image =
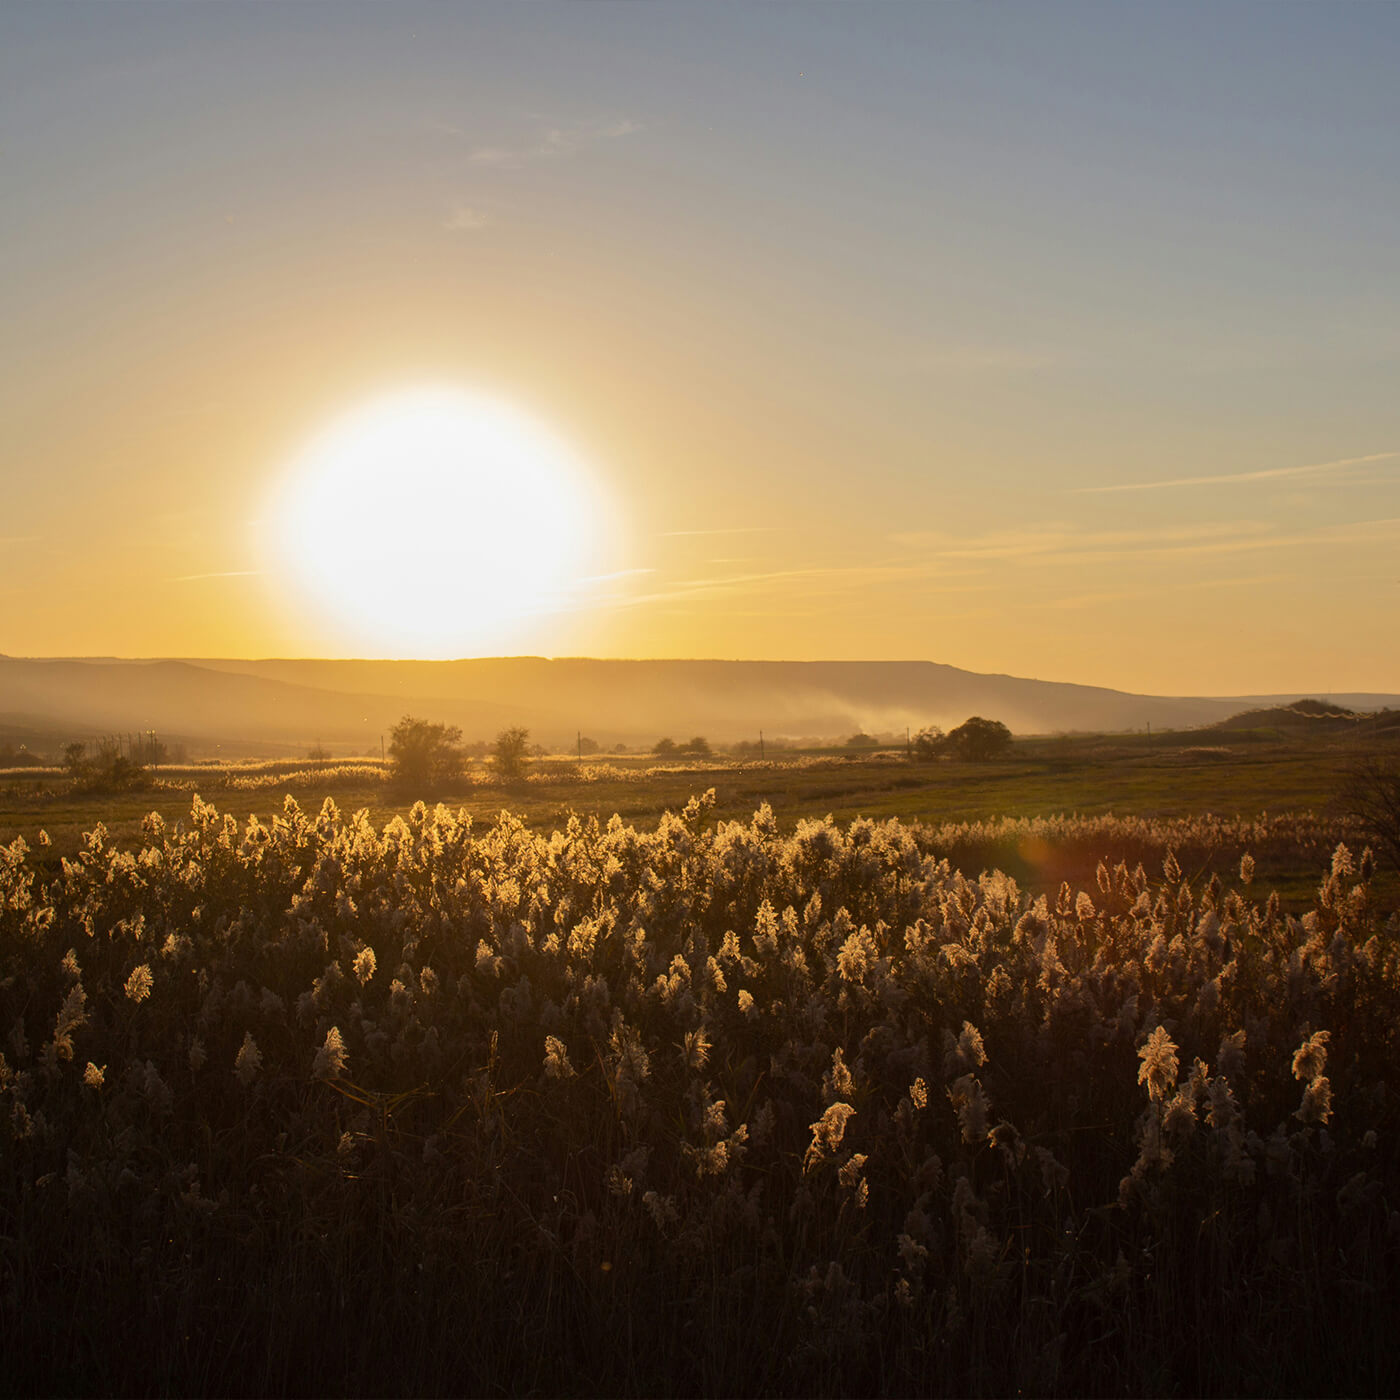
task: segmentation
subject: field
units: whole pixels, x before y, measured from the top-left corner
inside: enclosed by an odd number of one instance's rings
[[[763,762],[727,759],[661,761],[651,757],[550,758],[534,762],[524,783],[502,785],[482,762],[470,765],[464,780],[430,796],[478,822],[491,822],[506,808],[533,830],[548,831],[577,814],[605,821],[614,814],[643,829],[653,829],[666,812],[678,810],[698,791],[715,790],[714,819],[746,820],[765,802],[787,830],[800,818],[830,816],[835,820],[894,817],[944,830],[944,850],[970,875],[998,867],[1042,892],[1063,880],[1089,881],[1102,854],[1125,859],[1131,852],[1068,851],[1061,842],[1048,863],[1028,859],[1014,831],[995,838],[983,823],[1074,814],[1172,820],[1207,816],[1256,818],[1287,813],[1314,813],[1321,824],[1315,843],[1303,852],[1258,855],[1285,901],[1306,902],[1316,885],[1315,867],[1327,842],[1354,836],[1341,819],[1339,796],[1344,770],[1362,752],[1387,753],[1395,744],[1357,750],[1351,745],[1289,742],[1273,734],[1220,736],[1187,731],[1154,736],[1072,736],[1018,742],[1013,757],[1002,761],[909,763],[900,750],[856,756],[842,750],[783,752]],[[287,792],[308,808],[330,796],[346,813],[363,809],[376,828],[408,811],[421,794],[396,788],[379,760],[359,759],[194,764],[151,771],[144,785],[124,791],[75,792],[59,770],[0,770],[0,839],[22,836],[34,848],[41,830],[50,837],[49,860],[80,850],[85,834],[100,822],[119,846],[139,842],[143,818],[154,810],[172,827],[186,816],[195,793],[242,819],[273,816]],[[1218,853],[1201,848],[1202,873],[1225,872],[1240,853],[1233,845]],[[1400,883],[1382,871],[1383,893],[1400,895]]]
[[[1400,1110],[1392,1080],[1400,1046],[1400,933],[1394,872],[1377,869],[1359,830],[1335,808],[1339,754],[1283,745],[1079,740],[1023,747],[1003,765],[949,765],[809,754],[760,765],[544,764],[514,790],[478,779],[433,808],[392,791],[376,767],[170,771],[146,792],[73,795],[55,775],[0,776],[0,1281],[13,1392],[272,1393],[1393,1393],[1400,1374],[1391,1339],[1400,1320]]]

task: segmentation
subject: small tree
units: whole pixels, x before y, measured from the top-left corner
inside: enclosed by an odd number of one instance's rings
[[[978,716],[973,716],[948,734],[946,740],[947,745],[961,758],[973,761],[987,761],[1004,753],[1010,749],[1012,741],[1011,731],[1003,723]]]
[[[845,742],[845,747],[853,749],[871,749],[879,747],[879,741],[875,737],[863,732],[859,732],[850,736]]]
[[[674,740],[668,737],[663,737],[657,741],[653,748],[653,754],[657,756],[670,756],[676,754],[677,746]]]
[[[496,772],[503,781],[510,782],[520,781],[524,778],[529,760],[529,730],[518,726],[501,730],[494,741],[493,764]]]
[[[918,731],[913,737],[912,743],[914,756],[920,760],[927,761],[935,759],[946,751],[947,739],[941,727],[933,724]]]
[[[680,747],[679,752],[700,757],[709,757],[713,754],[708,740],[703,736],[696,736]]]
[[[460,728],[405,715],[392,730],[389,751],[394,779],[405,786],[422,791],[430,791],[461,776],[463,764]]]

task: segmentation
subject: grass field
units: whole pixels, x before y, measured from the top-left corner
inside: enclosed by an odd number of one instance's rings
[[[289,790],[305,805],[329,794],[344,809],[366,808],[378,826],[424,795],[488,820],[507,807],[533,827],[556,823],[573,812],[647,823],[680,806],[698,789],[716,789],[716,818],[745,818],[763,801],[783,820],[828,813],[840,821],[862,816],[936,822],[1110,812],[1151,817],[1332,810],[1345,767],[1357,754],[1348,748],[1287,742],[1182,743],[1179,735],[1154,738],[1089,736],[1021,742],[1008,759],[989,762],[907,762],[899,751],[853,757],[838,751],[787,752],[765,762],[714,760],[663,763],[650,757],[553,758],[535,761],[527,782],[508,786],[492,781],[484,764],[473,765],[463,782],[432,794],[398,791],[389,783],[387,766],[369,759],[196,765],[154,771],[146,785],[123,792],[74,793],[65,778],[48,770],[0,770],[0,835],[31,838],[44,827],[59,850],[76,848],[83,832],[101,820],[119,841],[135,839],[142,816],[153,809],[172,821],[184,814],[194,791],[241,816],[272,811]]]
[[[645,830],[701,792],[713,788],[715,820],[746,820],[765,802],[786,830],[802,819],[829,815],[841,823],[863,816],[941,825],[1077,814],[1163,818],[1308,813],[1336,822],[1334,838],[1346,834],[1338,801],[1347,767],[1367,749],[1332,743],[1302,743],[1269,733],[1220,736],[1197,732],[1151,736],[1070,736],[1019,742],[1010,758],[989,762],[909,762],[900,750],[853,756],[844,750],[784,752],[764,762],[717,759],[661,762],[650,757],[547,758],[533,762],[527,781],[506,786],[494,780],[484,763],[470,766],[463,782],[429,795],[396,789],[386,765],[369,759],[190,765],[150,773],[145,785],[121,792],[73,792],[66,778],[46,770],[0,771],[0,841],[22,836],[32,846],[45,830],[54,857],[78,850],[85,834],[100,821],[120,846],[139,841],[142,820],[153,810],[172,826],[186,817],[195,792],[241,820],[273,815],[288,792],[306,809],[330,796],[343,812],[365,809],[377,829],[425,796],[487,823],[507,809],[535,830],[549,830],[575,813],[605,821],[614,814]],[[1310,851],[1304,864],[1267,869],[1285,896],[1305,899],[1315,882]],[[996,859],[1024,882],[1037,885],[1037,871],[1001,842]],[[991,853],[965,844],[955,853],[978,871]],[[1058,864],[1054,878],[1087,879],[1094,866]],[[1398,882],[1383,871],[1379,890],[1389,898]],[[1222,861],[1238,860],[1239,851],[1224,851]]]
[[[1088,745],[976,771],[816,759],[765,768],[605,772],[597,783],[545,770],[518,791],[467,788],[462,806],[533,805],[532,819],[461,820],[452,806],[395,805],[363,775],[312,774],[289,800],[285,772],[224,769],[228,814],[182,790],[158,794],[176,821],[131,825],[153,796],[29,796],[21,821],[113,826],[69,847],[0,845],[0,1319],[14,1394],[1392,1394],[1400,1380],[1400,1102],[1391,1086],[1400,1042],[1400,917],[1370,858],[1335,841],[1343,819],[1310,813],[1216,818],[1189,809],[1280,803],[1280,770],[1218,755],[1108,753]],[[1098,772],[1143,795],[1189,773],[1168,813],[941,821],[1020,805]],[[925,822],[811,817],[880,801],[920,803]],[[553,817],[602,799],[641,803],[645,822]],[[1294,767],[1294,803],[1325,789],[1318,760]],[[745,815],[729,821],[709,798],[668,803],[705,785]],[[351,812],[368,791],[387,822]]]

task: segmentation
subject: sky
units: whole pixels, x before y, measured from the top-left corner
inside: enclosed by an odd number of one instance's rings
[[[802,5],[16,4],[0,0],[0,651],[12,655],[220,656],[513,654],[800,659],[927,659],[978,670],[1168,694],[1400,691],[1400,83],[1400,5]],[[391,467],[363,487],[380,534],[298,540],[284,502],[318,441],[380,405],[430,389],[497,406],[560,446],[577,540],[530,527],[535,507],[481,488],[484,457],[465,449],[461,491]],[[423,623],[399,635],[360,625],[370,610],[339,585],[353,572]],[[344,572],[308,582],[297,561],[330,553]]]

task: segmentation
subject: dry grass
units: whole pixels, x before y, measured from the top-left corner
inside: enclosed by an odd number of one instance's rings
[[[197,799],[181,831],[151,817],[138,847],[121,850],[100,830],[58,864],[16,842],[0,851],[0,1311],[12,1390],[49,1392],[1212,1393],[1394,1390],[1400,1208],[1395,1091],[1400,922],[1377,902],[1369,857],[1342,846],[1320,861],[1311,908],[1294,918],[1260,882],[1275,845],[1314,850],[1325,822],[1025,824],[986,830],[804,820],[785,835],[766,807],[745,822],[714,822],[703,798],[649,830],[577,819],[549,834],[420,805],[381,828],[326,806],[242,825]],[[960,875],[942,853],[977,839],[1040,852],[1097,842],[1108,856],[1090,880],[1037,896],[1005,874]],[[1192,875],[1191,844],[1249,847],[1235,881]],[[1112,854],[1126,843],[1153,855],[1152,867]]]

